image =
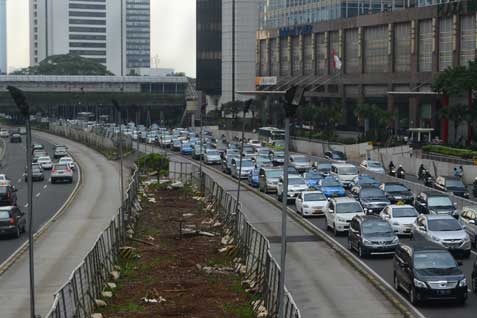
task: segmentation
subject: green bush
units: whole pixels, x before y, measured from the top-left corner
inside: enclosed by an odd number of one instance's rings
[[[467,159],[473,159],[471,158],[477,157],[477,151],[474,151],[470,149],[464,149],[445,146],[437,145],[425,145],[422,149],[426,152],[435,153],[444,155],[455,156]]]
[[[149,154],[142,157],[135,161],[139,168],[146,172],[154,171],[158,172],[160,176],[167,176],[169,173],[169,159],[164,156],[160,154]]]

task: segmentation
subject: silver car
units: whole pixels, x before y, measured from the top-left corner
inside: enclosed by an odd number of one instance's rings
[[[312,163],[310,159],[303,155],[291,155],[290,158],[290,166],[295,167],[298,172],[302,173],[307,171],[311,169],[312,165]]]
[[[59,181],[65,181],[68,183],[72,183],[73,181],[73,171],[69,164],[54,164],[52,168],[51,173],[50,179],[52,184],[54,184]]]
[[[254,170],[255,166],[252,160],[250,159],[242,159],[241,167],[241,171],[240,168],[240,158],[236,158],[232,160],[232,162],[231,173],[232,177],[244,179],[247,179],[250,173]]]
[[[212,149],[208,149],[205,153],[204,160],[205,164],[220,164],[221,160],[220,153],[216,150]]]
[[[477,224],[476,226],[477,218],[477,209],[472,208],[468,207],[464,207],[462,212],[459,216],[459,221],[469,236],[474,247],[476,247],[477,245]]]
[[[471,244],[469,236],[461,225],[454,217],[447,215],[420,215],[413,224],[412,233],[412,237],[416,239],[423,239],[435,243],[444,247],[457,256],[462,256],[465,258],[469,258],[471,251]]]

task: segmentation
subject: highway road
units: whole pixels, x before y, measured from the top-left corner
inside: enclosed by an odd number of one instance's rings
[[[34,222],[33,226],[35,232],[53,216],[68,198],[78,182],[78,171],[74,172],[74,182],[70,184],[66,183],[56,184],[50,184],[49,179],[50,171],[44,171],[45,176],[45,180],[40,182],[34,182],[33,193]],[[27,184],[24,180],[23,174],[26,166],[26,148],[25,136],[22,136],[22,143],[10,143],[9,138],[5,138],[6,150],[5,156],[2,161],[0,171],[7,176],[18,190],[17,195],[17,204],[21,211],[27,214]],[[26,241],[28,237],[28,233],[23,233],[19,239],[5,236],[0,238],[0,265]],[[44,145],[46,150],[53,159],[54,148],[54,144],[34,136],[32,139],[34,143],[40,143]]]
[[[470,291],[468,300],[466,306],[461,306],[456,304],[443,302],[438,303],[434,302],[421,305],[417,309],[423,316],[431,318],[448,318],[452,317],[467,318],[475,318],[477,311],[477,295]],[[306,297],[302,297],[303,292],[300,289],[308,283],[305,281],[298,282],[289,280],[291,276],[297,278],[297,271],[301,269],[300,262],[306,261],[302,257],[308,257],[315,260],[314,266],[318,266],[324,274],[330,270],[322,267],[319,259],[316,259],[316,255],[311,253],[299,255],[295,253],[289,253],[289,257],[288,262],[298,266],[292,268],[288,267],[287,274],[288,276],[287,283],[299,306],[303,313],[308,313],[308,304]],[[392,258],[388,257],[372,257],[360,261],[370,268],[392,288]],[[256,195],[249,195],[254,192],[247,188],[246,194],[243,198],[246,205],[259,205],[258,201],[264,201]],[[463,269],[469,281],[470,280],[472,263],[477,255],[475,248],[470,259],[464,260]],[[308,221],[316,227],[325,230],[325,223],[323,218],[309,218]],[[335,237],[330,232],[326,234],[340,245],[346,246],[347,239],[346,235]],[[307,276],[300,278],[312,280],[314,279],[313,275],[323,275],[315,271]],[[217,173],[217,178],[222,181],[222,174],[217,167],[212,167]],[[329,285],[322,288],[334,289],[335,282],[329,281]],[[182,160],[192,161],[193,160],[182,156],[173,156]],[[273,228],[279,226],[276,224],[267,224],[265,227]],[[313,160],[326,161],[326,159],[316,157],[312,157]],[[289,209],[295,213],[294,204],[290,204]],[[274,212],[279,213],[279,207],[273,206]],[[332,297],[328,300],[331,302],[340,302]],[[293,234],[288,238],[289,242],[294,240]],[[304,317],[311,317],[317,315],[312,315],[304,314]],[[275,195],[271,195],[272,200],[277,200]],[[160,151],[159,148],[154,147],[155,151]],[[406,242],[408,240],[403,237],[402,241]],[[319,240],[312,243],[317,245]],[[276,244],[272,244],[273,248],[276,248]],[[408,295],[402,294],[406,299]],[[340,255],[332,255],[336,258]],[[147,149],[152,149],[149,145]],[[309,265],[306,270],[310,270]],[[340,307],[339,303],[335,305]],[[308,240],[313,241],[310,237]],[[359,303],[358,299],[355,303]]]

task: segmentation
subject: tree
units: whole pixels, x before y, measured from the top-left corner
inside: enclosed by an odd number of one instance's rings
[[[38,65],[18,70],[12,73],[14,75],[82,75],[87,76],[89,75],[94,76],[115,75],[107,70],[105,66],[92,60],[85,58],[73,53],[69,53],[69,54],[49,56],[38,64]]]
[[[458,128],[462,123],[470,121],[469,116],[469,114],[467,106],[462,104],[457,104],[455,105],[447,108],[443,108],[440,110],[440,114],[439,114],[441,118],[445,118],[453,122],[454,126],[454,141],[457,142],[457,132]]]

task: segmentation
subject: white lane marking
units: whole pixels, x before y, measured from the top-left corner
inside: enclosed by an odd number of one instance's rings
[[[471,251],[471,253],[477,256],[477,252],[473,251]]]
[[[37,192],[36,197],[38,197],[42,194],[40,193],[38,193]]]
[[[23,206],[26,208],[30,205],[27,203]]]
[[[46,189],[47,187],[46,183],[43,187],[43,189]]]

